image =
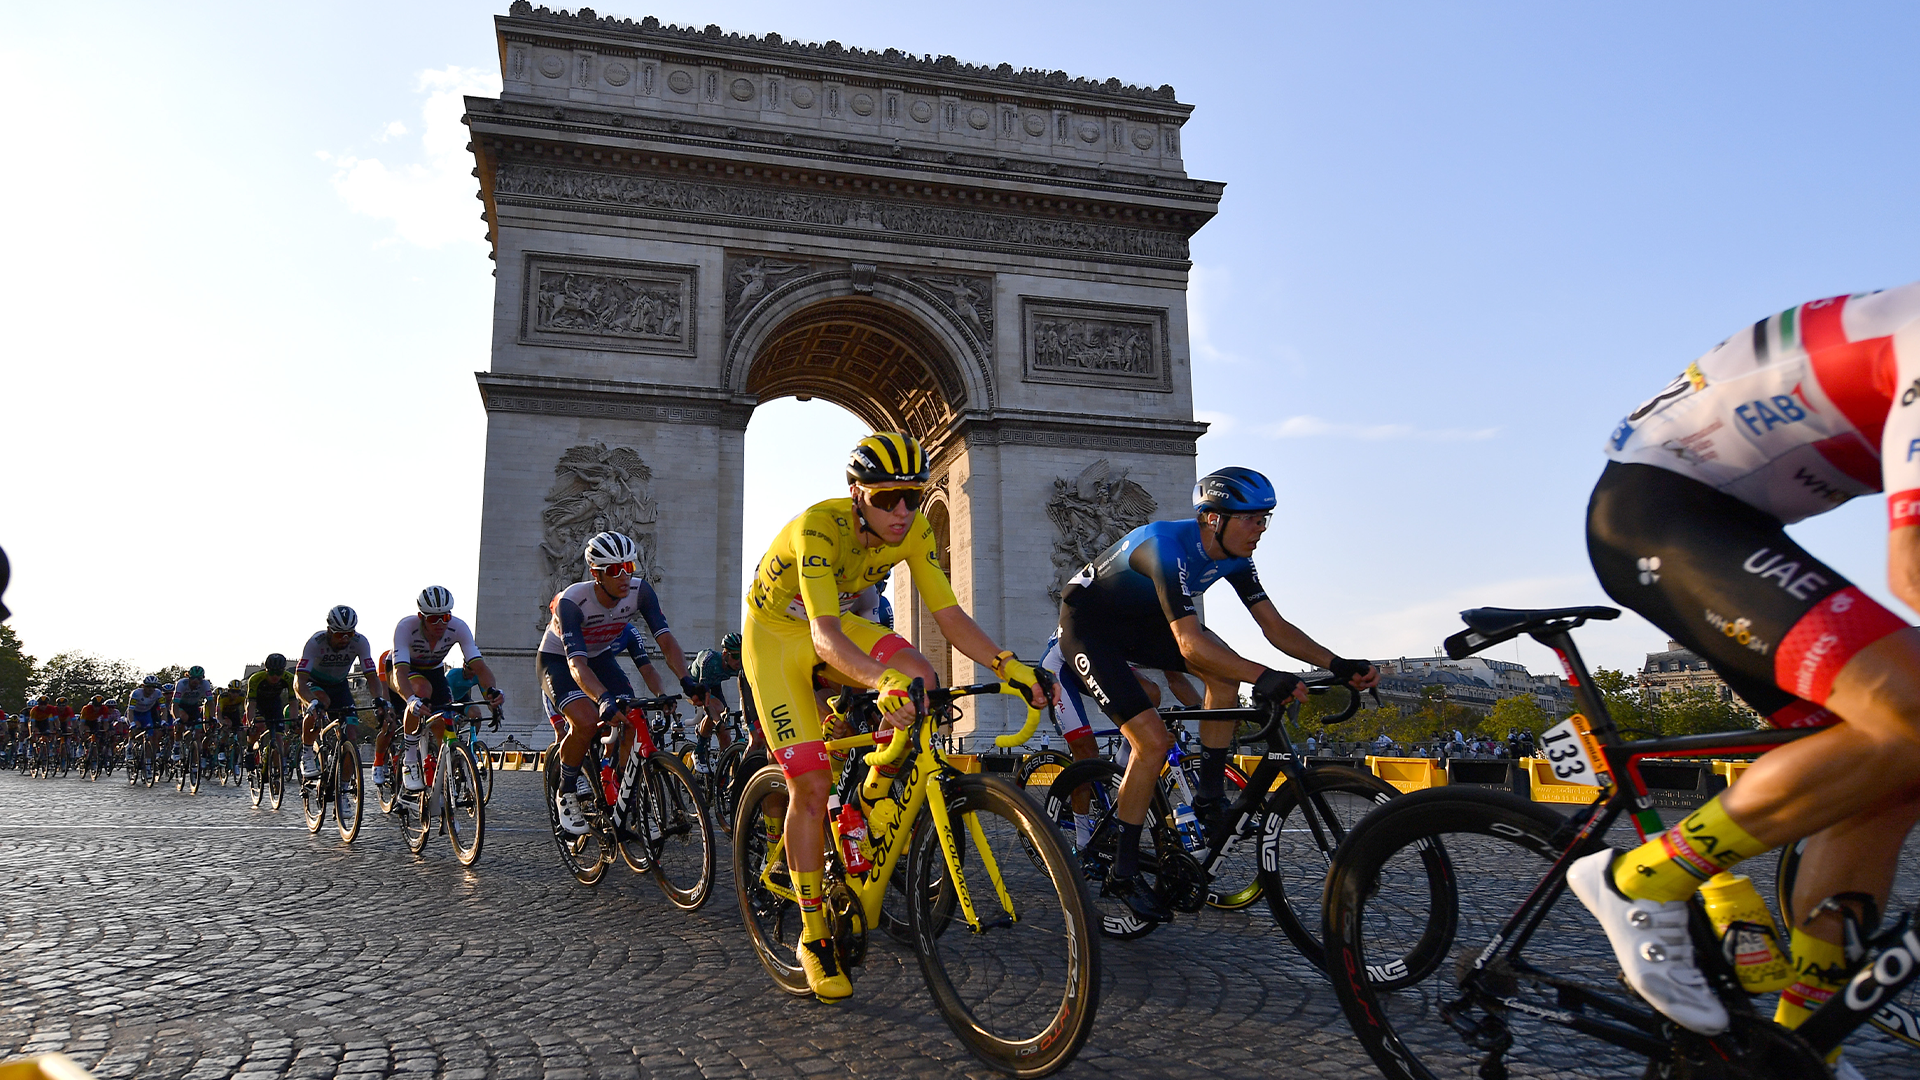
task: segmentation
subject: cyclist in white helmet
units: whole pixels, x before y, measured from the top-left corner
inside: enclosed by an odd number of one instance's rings
[[[344,717],[349,728],[356,726],[347,710],[356,705],[347,680],[357,660],[377,712],[384,716],[387,705],[367,639],[357,632],[357,613],[348,605],[339,605],[328,611],[326,628],[308,639],[295,670],[295,694],[305,707],[302,720],[302,772],[308,780],[319,777],[317,742],[323,716]]]
[[[451,591],[438,585],[426,588],[417,597],[417,613],[401,618],[394,631],[390,689],[406,702],[402,723],[404,729],[403,784],[409,792],[424,789],[420,746],[422,717],[453,700],[442,663],[457,644],[469,669],[478,676],[484,698],[497,709],[504,700],[493,673],[477,647],[468,623],[452,614],[454,603]],[[386,783],[385,746],[377,746],[374,782]],[[436,715],[428,726],[433,739],[444,736],[445,722]],[[380,740],[386,740],[390,733],[383,729]]]

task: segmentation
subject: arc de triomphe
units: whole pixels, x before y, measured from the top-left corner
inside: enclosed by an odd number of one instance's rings
[[[929,510],[959,599],[990,634],[1031,658],[1053,628],[1058,584],[1134,523],[1186,510],[1201,424],[1193,421],[1185,299],[1189,237],[1215,213],[1223,185],[1187,178],[1180,156],[1180,128],[1191,111],[1172,91],[851,48],[548,10],[520,2],[496,20],[504,86],[501,98],[465,101],[497,280],[491,370],[476,375],[489,417],[476,629],[510,694],[530,710],[538,699],[531,659],[552,593],[582,576],[581,541],[609,526],[634,534],[682,645],[703,648],[740,623],[743,564],[771,537],[740,540],[745,428],[756,402],[787,396],[835,401],[874,427],[916,434],[935,462]],[[954,654],[896,580],[896,625],[958,682],[991,676]],[[794,492],[794,512],[843,490]]]

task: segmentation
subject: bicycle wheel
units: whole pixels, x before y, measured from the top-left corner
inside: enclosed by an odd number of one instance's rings
[[[283,751],[276,745],[263,754],[263,762],[270,762],[267,783],[269,803],[272,810],[278,811],[283,803],[286,777]]]
[[[795,962],[795,951],[802,929],[802,918],[785,868],[786,854],[774,822],[783,827],[787,782],[777,766],[762,767],[747,783],[741,796],[733,846],[733,872],[740,909],[755,954],[781,990],[800,997],[810,993],[805,975]],[[781,869],[769,873],[769,866],[777,862]],[[768,800],[776,800],[774,808],[767,807]]]
[[[444,788],[444,819],[454,853],[462,866],[472,866],[479,860],[484,844],[484,796],[477,766],[465,748],[455,744],[446,756],[447,771]]]
[[[248,786],[251,805],[256,808],[261,807],[265,801],[269,785],[269,750],[264,747],[257,751],[257,756],[254,766],[248,774]]]
[[[327,803],[331,798],[331,779],[324,767],[321,776],[310,779],[301,774],[300,789],[308,829],[310,833],[317,834],[325,821]]]
[[[1656,1017],[1613,981],[1617,968],[1606,938],[1576,898],[1562,889],[1528,939],[1519,966],[1498,954],[1489,973],[1494,992],[1463,987],[1463,979],[1558,856],[1565,819],[1555,811],[1506,792],[1469,788],[1435,788],[1410,794],[1383,805],[1352,831],[1329,871],[1325,930],[1336,993],[1355,1033],[1388,1080],[1442,1077],[1526,1076],[1635,1077],[1646,1075],[1765,1076],[1760,1069],[1733,1070],[1729,1061],[1696,1073],[1656,1066],[1684,1063],[1685,1055],[1650,1068],[1649,1056],[1578,1032],[1554,1019],[1591,1022],[1641,1016],[1649,1033],[1661,1030]],[[1624,1016],[1569,1012],[1570,1000],[1549,979],[1614,998]],[[1782,1031],[1774,1056],[1798,1069],[1791,1036]],[[1736,1016],[1735,1040],[1756,1036],[1744,1016]],[[1822,1076],[1816,1060],[1814,1071],[1784,1075]],[[1407,957],[1430,957],[1415,967]]]
[[[183,780],[189,792],[197,795],[206,776],[205,771],[206,765],[201,747],[197,741],[189,744],[188,752],[183,759]]]
[[[1040,806],[1045,806],[1047,790],[1062,771],[1074,763],[1074,759],[1068,754],[1053,749],[1044,749],[1025,754],[1015,771],[1013,780]]]
[[[671,904],[684,910],[696,910],[706,902],[712,885],[715,860],[711,818],[690,773],[678,759],[657,754],[643,764],[644,797],[639,832],[650,849],[653,877]]]
[[[739,787],[738,779],[746,749],[745,740],[736,739],[714,757],[711,773],[704,778],[704,787],[712,823],[719,832],[729,838],[732,834],[736,792]]]
[[[562,862],[574,879],[583,885],[592,886],[600,881],[613,857],[606,835],[594,827],[590,818],[588,833],[576,837],[561,827],[556,799],[559,788],[559,763],[556,743],[555,750],[546,755],[543,795],[549,817],[552,834]]]
[[[1399,794],[1395,788],[1371,774],[1336,766],[1322,766],[1307,770],[1303,782],[1311,792],[1311,805],[1319,834],[1310,825],[1295,783],[1283,783],[1266,801],[1258,846],[1258,880],[1274,919],[1306,959],[1325,970],[1325,950],[1322,940],[1322,898],[1328,867],[1340,842],[1372,809]],[[1444,857],[1435,851],[1435,861]]]
[[[921,832],[909,854],[907,907],[922,970],[936,1004],[954,1032],[983,1062],[1011,1076],[1045,1077],[1072,1061],[1090,1032],[1097,1009],[1100,980],[1098,935],[1090,933],[1090,902],[1085,881],[1048,820],[1011,781],[972,774],[946,782],[946,800],[959,868],[958,889],[936,827]],[[978,932],[967,923],[958,895],[968,895],[980,924]]]
[[[1239,910],[1255,904],[1264,894],[1259,872],[1258,839],[1265,815],[1263,806],[1247,824],[1244,831],[1212,868],[1206,900],[1207,905],[1222,910]],[[1224,774],[1224,793],[1229,805],[1237,803],[1247,783],[1247,776],[1236,767],[1229,764]],[[1234,822],[1226,822],[1224,827],[1230,827]]]
[[[472,744],[470,755],[475,769],[477,789],[482,802],[489,802],[493,788],[494,770],[489,747],[483,742],[476,739]]]
[[[334,793],[336,822],[341,840],[349,845],[356,839],[362,822],[363,795],[361,765],[356,744],[351,740],[343,739],[338,749]]]
[[[1096,919],[1102,934],[1124,940],[1136,939],[1152,932],[1159,924],[1139,918],[1120,900],[1099,895],[1118,854],[1120,827],[1115,813],[1123,768],[1106,759],[1091,759],[1074,763],[1060,773],[1048,790],[1045,817],[1057,827],[1064,846],[1072,854],[1086,879]],[[1169,889],[1161,880],[1159,851],[1165,850],[1156,814],[1150,810],[1147,827],[1142,833],[1142,845],[1137,856],[1143,883],[1158,892],[1165,902]]]

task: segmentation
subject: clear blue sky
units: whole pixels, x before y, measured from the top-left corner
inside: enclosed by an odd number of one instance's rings
[[[1196,110],[1183,139],[1191,173],[1229,184],[1220,215],[1194,241],[1195,400],[1215,429],[1199,443],[1201,468],[1245,463],[1273,474],[1290,504],[1259,557],[1280,609],[1340,653],[1429,653],[1465,606],[1600,601],[1582,546],[1582,511],[1607,431],[1695,356],[1755,318],[1807,299],[1920,278],[1915,5],[1619,4],[1014,4],[902,7],[666,2],[611,12],[1175,86]],[[0,541],[14,558],[13,625],[39,657],[73,647],[155,664],[202,663],[223,677],[272,648],[293,649],[337,602],[354,604],[378,637],[426,583],[445,583],[471,613],[485,419],[470,373],[486,368],[493,290],[457,96],[497,80],[497,1],[343,7],[220,3],[43,5],[11,11],[0,53],[12,97],[0,306],[7,328],[0,424],[14,461],[0,489]],[[1803,541],[1885,600],[1883,500],[1866,498],[1795,530]],[[778,487],[833,490],[840,448],[810,462],[750,456],[749,555],[787,512]],[[1632,665],[1664,638],[1632,617],[1586,637],[1592,661]],[[830,405],[784,402],[756,416],[749,450]],[[1230,639],[1272,662],[1229,598],[1209,610]],[[1505,648],[1540,671],[1550,660],[1531,646]]]

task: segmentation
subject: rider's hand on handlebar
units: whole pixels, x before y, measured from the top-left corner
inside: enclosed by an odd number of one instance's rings
[[[1253,697],[1256,702],[1282,702],[1287,700],[1304,701],[1307,696],[1306,687],[1296,675],[1275,670],[1267,670],[1253,685]]]
[[[1350,660],[1336,656],[1331,659],[1328,667],[1337,684],[1349,685],[1358,690],[1368,689],[1376,685],[1380,677],[1379,669],[1365,660]]]
[[[705,688],[690,676],[682,676],[679,681],[684,694],[691,705],[698,706],[704,706],[707,694]]]
[[[1033,668],[1018,659],[1009,651],[1001,651],[990,665],[1003,684],[1021,696],[1033,709],[1045,709],[1047,702],[1047,695],[1042,688],[1040,680]]]
[[[616,695],[610,695],[600,701],[599,710],[600,723],[609,724],[621,719],[627,708],[627,700]]]
[[[885,724],[896,729],[906,729],[916,717],[915,707],[910,693],[912,677],[889,667],[875,684],[878,695],[876,703]]]

